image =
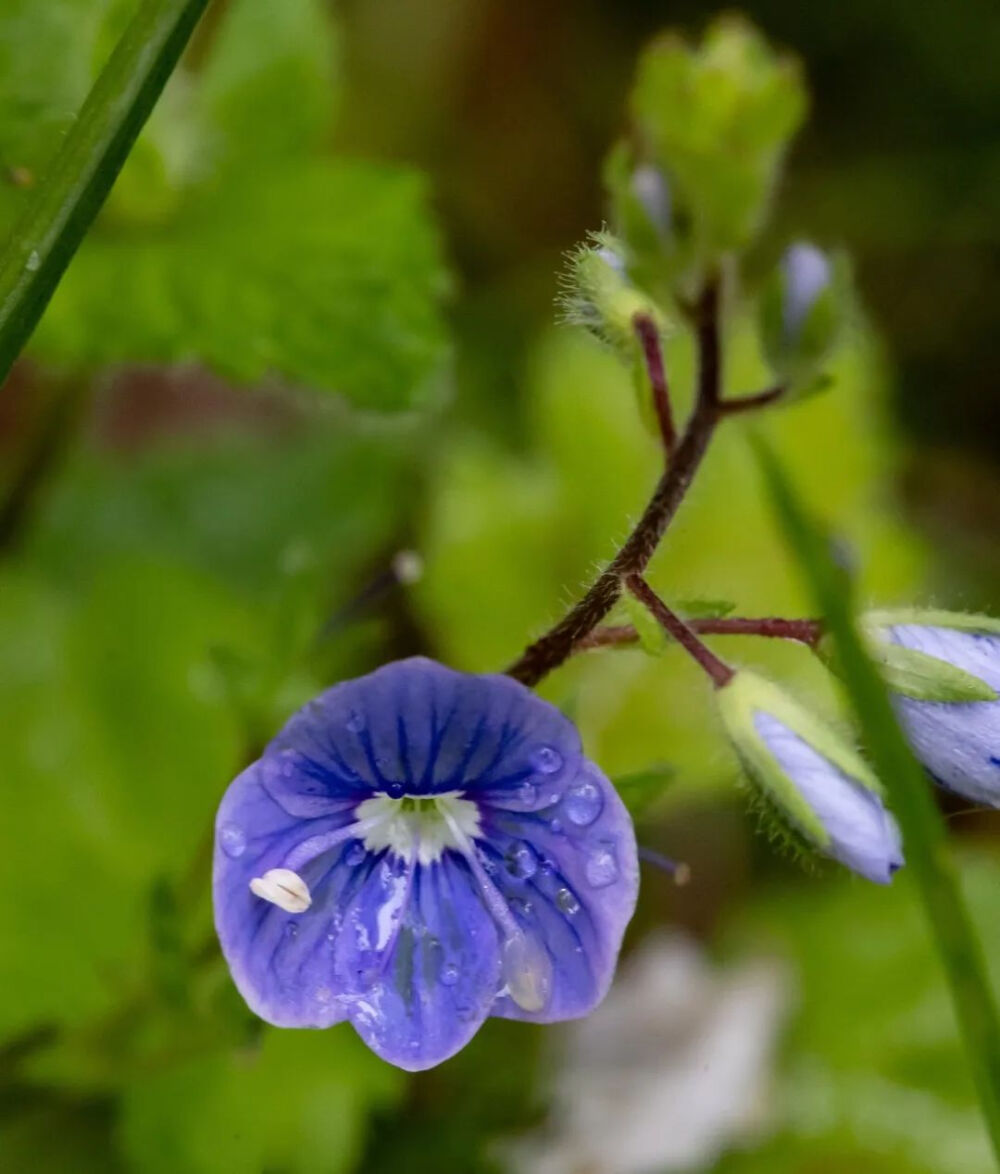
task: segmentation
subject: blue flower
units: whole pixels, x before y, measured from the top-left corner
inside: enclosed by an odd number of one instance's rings
[[[870,612],[864,624],[875,638],[884,642],[875,652],[884,659],[896,711],[915,754],[939,783],[976,801],[996,807],[1000,806],[1000,622],[989,617],[934,611]]]
[[[778,687],[749,671],[741,670],[716,694],[726,729],[766,811],[797,841],[836,860],[871,881],[885,884],[903,863],[900,834],[897,825],[882,803],[879,784],[855,750],[826,724]]]
[[[575,727],[553,707],[507,676],[464,674],[416,657],[332,687],[296,714],[257,760],[228,787],[217,816],[213,886],[217,932],[236,985],[253,1011],[278,1027],[324,1027],[348,1019],[374,1052],[409,1071],[432,1067],[464,1047],[488,1015],[545,1022],[581,1016],[601,1001],[612,979],[623,933],[634,909],[639,875],[631,819],[607,778],[583,756]]]

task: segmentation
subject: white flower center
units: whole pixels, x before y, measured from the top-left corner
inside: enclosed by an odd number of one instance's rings
[[[446,848],[465,853],[465,842],[480,835],[480,814],[476,803],[462,797],[462,792],[455,791],[423,797],[408,796],[396,799],[382,794],[360,802],[356,812],[358,823],[365,826],[362,843],[369,852],[378,852],[388,849],[408,864],[415,859],[421,866],[437,862]]]

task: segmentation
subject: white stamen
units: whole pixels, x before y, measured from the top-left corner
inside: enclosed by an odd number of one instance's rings
[[[309,909],[311,902],[311,894],[305,881],[295,872],[285,868],[277,868],[266,871],[264,876],[251,879],[249,887],[254,895],[268,901],[289,913],[302,913]]]

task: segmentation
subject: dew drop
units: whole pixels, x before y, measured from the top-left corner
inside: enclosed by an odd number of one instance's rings
[[[444,986],[453,986],[457,983],[460,973],[459,966],[454,962],[448,962],[441,968],[440,980]]]
[[[559,889],[556,895],[555,902],[559,910],[567,915],[571,916],[578,912],[580,907],[579,903],[574,894],[567,888],[564,887]]]
[[[25,269],[30,272],[34,272],[40,269],[41,261],[40,255],[37,250],[32,250],[29,254],[25,262]]]
[[[543,1009],[548,1001],[552,983],[552,966],[550,957],[543,947],[522,932],[508,938],[504,943],[502,953],[502,972],[510,999],[527,1012],[537,1012]]]
[[[604,887],[614,882],[619,876],[617,861],[613,849],[607,846],[599,846],[588,859],[585,866],[585,875],[588,882],[594,888]]]
[[[345,862],[348,866],[355,867],[361,864],[367,854],[363,844],[357,840],[353,840],[345,852]]]
[[[394,781],[386,784],[386,791],[389,797],[395,799],[402,798],[405,792],[405,783]]]
[[[555,867],[553,861],[547,857],[542,859],[539,870],[543,876],[550,876],[553,874]]]
[[[603,807],[603,797],[597,785],[589,780],[569,789],[563,801],[563,807],[570,822],[581,828],[593,823],[600,814]]]
[[[295,922],[288,922],[285,927],[284,931],[286,936],[291,939],[295,939],[299,933],[299,925]]]
[[[353,710],[349,716],[346,724],[346,728],[350,733],[357,734],[361,733],[365,728],[366,722],[363,714],[357,710]]]
[[[545,775],[550,775],[559,771],[563,764],[563,759],[560,753],[552,747],[547,745],[542,745],[533,752],[530,759],[532,767],[539,773]]]
[[[522,841],[511,846],[505,857],[505,864],[508,872],[514,877],[520,879],[529,879],[536,873],[538,866],[538,857],[531,845],[524,841]]]
[[[531,806],[536,802],[538,793],[537,788],[532,782],[526,781],[519,787],[519,799],[527,806]]]
[[[549,826],[551,831],[554,835],[562,835],[564,829],[561,820],[557,818],[553,818],[550,822]]]
[[[220,828],[219,835],[220,846],[227,856],[235,859],[242,855],[246,847],[246,838],[242,829],[233,823],[227,823]]]
[[[533,907],[531,901],[521,898],[513,898],[510,902],[510,906],[513,911],[521,916],[526,918],[532,913]]]

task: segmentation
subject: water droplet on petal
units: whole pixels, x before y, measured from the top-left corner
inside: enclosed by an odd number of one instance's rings
[[[393,781],[386,784],[386,791],[389,797],[395,799],[402,798],[405,792],[405,783]]]
[[[552,963],[547,951],[537,942],[525,934],[519,933],[508,938],[504,943],[502,951],[502,972],[510,999],[527,1012],[540,1012],[548,1002],[552,983]]]
[[[25,262],[25,269],[31,272],[35,272],[40,268],[41,262],[40,253],[36,250],[32,250],[29,254]]]
[[[543,858],[540,865],[539,871],[544,876],[550,876],[554,871],[554,864],[552,860],[548,858]]]
[[[505,864],[508,872],[514,877],[520,879],[529,879],[536,873],[538,866],[538,857],[531,845],[525,841],[511,845],[505,856]]]
[[[603,807],[603,796],[598,786],[589,780],[569,789],[563,801],[563,807],[568,818],[575,826],[584,827],[590,825],[597,819]]]
[[[561,820],[557,818],[553,818],[550,822],[549,826],[552,833],[556,835],[561,835],[564,829]]]
[[[598,888],[606,886],[614,882],[619,877],[618,866],[612,847],[601,845],[589,857],[585,866],[585,875],[588,882],[592,887]]]
[[[363,862],[367,854],[363,844],[359,840],[355,840],[350,843],[345,853],[344,860],[348,866],[355,867]]]
[[[519,898],[513,898],[510,902],[510,906],[512,911],[526,918],[532,914],[533,906],[530,900]]]
[[[538,793],[537,788],[532,782],[526,781],[519,787],[519,799],[527,806],[531,806],[536,802]]]
[[[349,716],[346,724],[346,728],[350,733],[357,734],[361,733],[365,728],[366,722],[363,714],[357,710],[353,710]]]
[[[564,887],[559,889],[556,895],[555,902],[559,910],[567,915],[571,916],[578,912],[580,907],[578,900],[572,892],[567,888]]]
[[[295,922],[290,922],[286,924],[284,932],[288,938],[293,939],[297,937],[299,933],[299,925]]]
[[[440,981],[447,986],[452,986],[456,984],[458,980],[460,972],[459,966],[454,962],[448,962],[441,968]]]
[[[246,847],[246,838],[242,829],[233,823],[226,823],[219,829],[219,839],[220,845],[225,854],[234,859],[242,855]]]
[[[563,764],[563,759],[560,753],[552,747],[547,745],[542,745],[533,752],[530,759],[532,767],[539,773],[545,775],[553,774],[559,771]]]

